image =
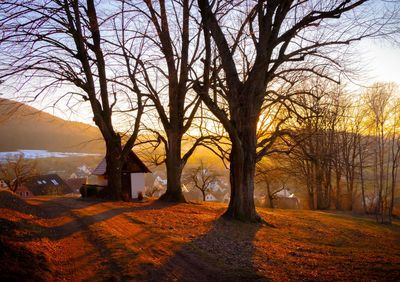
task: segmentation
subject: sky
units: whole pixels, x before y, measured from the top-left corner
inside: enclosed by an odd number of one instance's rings
[[[398,84],[400,89],[400,45],[392,44],[386,41],[382,41],[369,39],[364,39],[354,47],[357,60],[356,63],[361,70],[355,76],[354,75],[348,85],[355,93],[359,93],[363,91],[365,87],[377,82],[394,82]],[[38,101],[30,105],[50,113],[64,119],[83,122],[94,125],[92,118],[92,114],[88,102],[82,104],[72,112],[68,110],[62,110],[58,108],[53,108],[51,103],[46,103],[46,99],[39,99]],[[0,97],[9,98],[6,93],[1,93]]]
[[[362,93],[367,86],[371,85],[375,82],[394,82],[398,84],[400,89],[400,45],[392,44],[386,41],[382,41],[369,39],[364,39],[354,47],[356,60],[356,64],[360,67],[360,71],[348,82],[348,87],[356,93]],[[94,125],[88,102],[86,102],[84,106],[83,104],[74,112],[61,110],[52,108],[51,105],[44,105],[45,101],[39,103],[33,104],[33,106],[44,110],[50,113],[58,116],[64,119],[78,121]]]
[[[352,75],[351,80],[347,83],[350,89],[356,93],[360,93],[368,86],[376,82],[394,82],[398,84],[400,90],[400,42],[396,45],[387,41],[381,40],[363,39],[358,44],[350,45],[353,55],[350,59],[354,60],[360,71],[356,75]],[[38,99],[37,102],[30,104],[32,106],[58,116],[65,119],[93,124],[91,111],[88,102],[79,104],[79,107],[75,107],[73,112],[65,107],[64,109],[54,108],[53,101],[46,101],[46,99]],[[4,92],[0,90],[0,97],[11,98],[6,91]]]
[[[396,82],[400,87],[400,45],[395,46],[395,45],[385,41],[382,41],[366,39],[361,42],[357,48],[360,55],[360,62],[363,67],[362,76],[365,77],[358,82],[362,84],[371,84],[374,82]]]

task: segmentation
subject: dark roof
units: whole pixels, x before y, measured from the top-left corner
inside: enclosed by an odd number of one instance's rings
[[[31,177],[23,183],[35,196],[40,195],[50,195],[54,194],[61,195],[71,193],[72,189],[56,174],[50,174],[46,175],[40,175]]]
[[[131,151],[128,156],[127,160],[123,167],[122,171],[124,172],[135,173],[149,173],[151,172],[146,166],[133,151]],[[107,165],[106,164],[106,160],[104,157],[102,160],[92,173],[94,175],[102,175],[106,174]]]

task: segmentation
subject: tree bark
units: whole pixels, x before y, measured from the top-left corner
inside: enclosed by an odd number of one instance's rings
[[[315,184],[317,196],[317,205],[316,207],[318,210],[325,209],[325,196],[323,192],[323,180],[321,164],[318,161],[315,166],[316,166]]]
[[[270,185],[268,181],[268,180],[266,181],[267,189],[268,197],[267,195],[269,202],[269,206],[272,210],[274,208],[273,201],[273,196],[270,189]]]
[[[122,200],[122,164],[123,166],[122,151],[121,140],[119,136],[117,136],[111,140],[106,140],[106,161],[107,167],[106,171],[107,179],[107,187],[106,196],[113,200]]]
[[[316,200],[315,199],[315,195],[313,191],[311,193],[309,190],[308,195],[308,199],[309,209],[311,210],[315,210],[315,206],[316,206],[315,204]]]
[[[168,146],[166,154],[167,186],[166,193],[161,196],[159,200],[169,202],[186,202],[185,198],[182,192],[181,184],[181,180],[182,172],[184,166],[183,161],[181,157],[181,140],[175,130],[168,134]]]
[[[337,169],[336,172],[336,187],[335,206],[337,210],[340,210],[341,208],[341,203],[340,199],[341,193],[341,185],[340,181],[341,177],[340,171],[339,173]]]
[[[240,144],[232,137],[232,150],[230,156],[230,171],[231,197],[227,211],[224,213],[223,217],[233,219],[250,222],[258,222],[262,219],[256,212],[254,200],[254,179],[256,167],[256,150],[257,140],[256,136],[257,124],[257,119],[251,118],[251,112],[249,108],[247,111],[236,112],[236,124],[240,139]]]

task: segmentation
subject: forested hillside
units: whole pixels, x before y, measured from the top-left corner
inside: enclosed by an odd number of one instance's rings
[[[5,99],[0,99],[0,151],[14,151],[19,149],[42,150],[70,152],[104,153],[103,142],[100,133],[97,128],[83,123],[67,121],[24,104]]]

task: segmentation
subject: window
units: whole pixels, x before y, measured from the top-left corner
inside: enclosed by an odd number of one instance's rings
[[[54,185],[58,185],[60,184],[56,181],[58,180],[52,179],[51,179],[51,181]]]
[[[42,183],[39,179],[37,182],[38,184],[42,184]]]
[[[44,179],[42,182],[43,184],[47,184],[47,183]]]

